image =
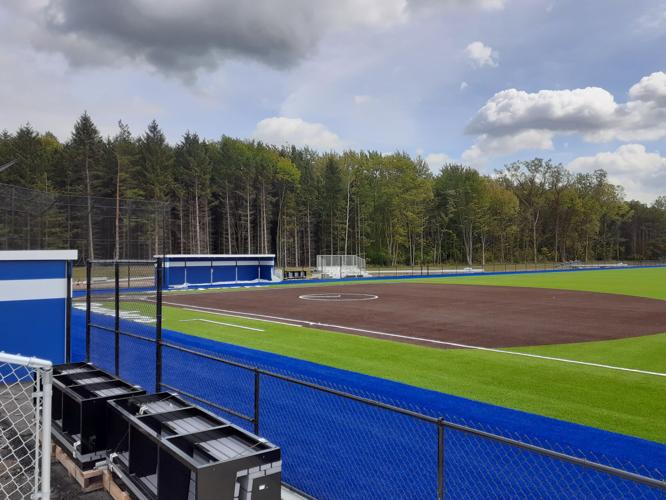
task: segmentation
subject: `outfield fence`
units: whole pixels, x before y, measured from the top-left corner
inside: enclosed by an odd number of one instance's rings
[[[660,473],[629,464],[617,464],[551,448],[432,415],[404,405],[379,400],[348,387],[337,387],[320,380],[307,380],[293,374],[250,365],[198,346],[182,335],[172,335],[162,325],[161,260],[148,261],[89,262],[87,266],[86,325],[86,357],[96,365],[149,390],[174,392],[281,446],[283,457],[283,480],[298,491],[315,498],[487,498],[491,497],[534,498],[664,498],[666,483]],[[140,285],[132,287],[128,276],[142,276]]]
[[[520,262],[474,262],[472,265],[458,262],[427,263],[411,265],[383,266],[374,266],[368,265],[365,271],[372,277],[412,276],[427,276],[447,274],[488,273],[510,273],[533,272],[577,270],[612,269],[619,269],[627,267],[645,267],[666,266],[666,260],[590,260],[586,261],[580,260],[574,260],[563,262],[546,261],[532,262],[528,261]]]

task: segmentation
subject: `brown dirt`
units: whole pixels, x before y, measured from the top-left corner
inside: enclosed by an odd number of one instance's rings
[[[164,299],[169,305],[198,306],[324,323],[484,347],[503,347],[571,343],[622,338],[666,332],[666,301],[618,295],[560,290],[493,286],[395,283],[391,284],[350,284],[342,286],[327,286],[272,289],[260,288],[235,292],[166,295]],[[337,294],[358,293],[377,295],[379,299],[363,301],[312,301],[300,299],[300,294]]]

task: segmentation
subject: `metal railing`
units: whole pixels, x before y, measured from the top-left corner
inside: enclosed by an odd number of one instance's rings
[[[317,498],[378,498],[511,497],[660,498],[666,494],[666,484],[661,476],[639,473],[639,468],[619,467],[505,436],[357,394],[344,388],[333,387],[224,357],[184,341],[162,336],[162,318],[161,263],[159,259],[138,264],[155,270],[152,293],[143,286],[135,295],[122,287],[119,273],[125,263],[98,264],[108,266],[101,274],[115,273],[115,287],[107,297],[89,293],[87,299],[86,340],[88,359],[120,376],[145,387],[175,392],[279,444],[284,456],[283,480],[300,491]],[[88,292],[97,263],[89,264]]]
[[[50,361],[9,354],[0,351],[0,495],[4,498],[27,498],[48,500],[50,496],[51,452],[51,420],[52,366]]]

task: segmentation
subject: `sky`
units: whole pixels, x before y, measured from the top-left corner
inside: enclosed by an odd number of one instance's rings
[[[224,135],[261,140],[273,144],[307,145],[322,152],[361,149],[388,153],[400,151],[424,158],[435,173],[447,162],[461,162],[489,174],[511,162],[536,157],[549,158],[579,173],[605,168],[611,181],[624,187],[627,197],[649,202],[666,193],[666,0],[271,0],[123,0],[1,0],[0,5],[0,130],[14,131],[24,123],[67,140],[78,115],[87,110],[104,135],[115,135],[119,119],[128,124],[135,135],[141,134],[152,119],[156,119],[174,145],[188,129],[210,140]]]

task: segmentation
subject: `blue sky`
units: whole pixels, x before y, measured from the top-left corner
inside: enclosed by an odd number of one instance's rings
[[[628,196],[650,202],[666,190],[666,0],[607,1],[493,0],[256,0],[247,3],[228,0],[127,0],[121,3],[81,0],[5,0],[0,6],[0,127],[11,131],[28,122],[41,131],[49,130],[65,140],[78,114],[87,109],[104,134],[113,134],[120,118],[138,135],[154,117],[175,144],[188,128],[211,140],[226,135],[283,143],[307,144],[319,150],[370,149],[386,152],[400,150],[426,158],[434,171],[446,161],[462,161],[488,173],[508,162],[538,156],[553,159],[581,172],[605,167],[612,181],[624,186]]]

